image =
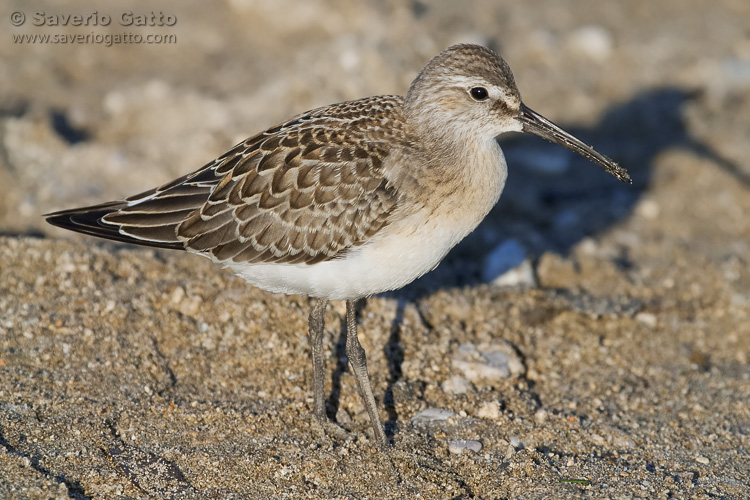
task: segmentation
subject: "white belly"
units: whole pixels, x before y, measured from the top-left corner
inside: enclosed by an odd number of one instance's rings
[[[436,267],[449,251],[466,234],[458,234],[450,228],[442,227],[439,221],[430,220],[425,224],[424,219],[416,215],[411,218],[388,226],[373,241],[354,250],[342,258],[310,265],[300,264],[244,264],[228,263],[227,267],[251,284],[268,291],[280,293],[299,294],[336,300],[351,300],[402,287]],[[421,221],[421,227],[414,227]]]

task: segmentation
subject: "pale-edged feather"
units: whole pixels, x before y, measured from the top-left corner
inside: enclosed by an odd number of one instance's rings
[[[395,96],[378,96],[339,104],[310,111],[244,141],[201,169],[156,188],[119,201],[53,213],[46,216],[50,223],[79,232],[130,243],[187,250],[208,255],[217,260],[238,263],[278,263],[311,264],[343,256],[349,249],[363,244],[389,223],[391,215],[398,206],[400,196],[389,183],[383,165],[389,152],[389,142],[394,146],[403,135],[404,122],[400,113],[402,98]],[[342,128],[342,122],[357,125]],[[391,118],[386,122],[382,119],[385,114]]]

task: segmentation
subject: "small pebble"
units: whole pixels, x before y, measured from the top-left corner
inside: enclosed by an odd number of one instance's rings
[[[618,448],[625,449],[635,448],[636,444],[633,439],[626,436],[621,436],[614,441],[614,445]]]
[[[522,285],[535,286],[535,282],[533,270],[530,262],[527,257],[525,248],[515,239],[510,239],[505,241],[494,249],[485,259],[482,271],[482,277],[485,282],[500,286],[517,286]]]
[[[519,266],[504,273],[491,282],[491,284],[500,287],[519,287],[536,288],[537,284],[532,264],[529,259],[525,259]]]
[[[511,376],[516,376],[524,373],[525,369],[523,363],[515,351],[510,345],[501,343],[476,345],[471,343],[465,343],[460,346],[452,359],[452,363],[455,368],[462,372],[464,376],[474,384],[491,384],[496,383]]]
[[[476,453],[480,452],[482,448],[481,442],[474,440],[454,439],[450,439],[448,446],[449,452],[455,454],[462,454],[468,451]]]
[[[435,423],[443,422],[456,415],[456,412],[448,409],[438,408],[428,408],[417,413],[411,420],[411,425],[424,425],[428,426]]]
[[[179,312],[186,316],[195,317],[198,313],[200,309],[202,302],[202,298],[197,295],[193,295],[182,299],[178,306]]]
[[[449,378],[443,382],[442,387],[443,391],[450,393],[455,395],[464,394],[472,390],[472,385],[470,381],[464,377],[459,375],[454,375]]]
[[[581,252],[582,254],[590,256],[594,256],[598,255],[601,249],[600,244],[594,239],[589,237],[585,237],[578,245],[577,250]]]
[[[704,465],[705,465],[709,464],[710,460],[706,457],[702,456],[698,456],[695,458],[696,462],[703,464]]]
[[[635,208],[635,213],[645,219],[652,220],[657,219],[661,211],[660,204],[653,200],[644,199],[637,204]]]
[[[180,286],[176,286],[173,290],[170,297],[170,300],[172,304],[179,306],[184,298],[185,298],[186,294],[185,289]]]
[[[545,409],[540,409],[536,411],[534,415],[534,419],[537,424],[542,424],[546,421],[548,416],[548,415]]]
[[[498,401],[490,401],[482,404],[477,412],[477,418],[483,418],[493,420],[498,420],[501,415],[500,406]]]
[[[635,318],[637,321],[653,329],[657,324],[657,319],[655,315],[650,313],[641,312],[636,315]]]
[[[600,435],[595,433],[591,433],[590,436],[591,441],[600,446],[605,444],[605,439]]]

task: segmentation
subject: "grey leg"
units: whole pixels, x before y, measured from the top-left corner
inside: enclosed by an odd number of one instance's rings
[[[372,424],[376,440],[382,448],[386,448],[387,442],[383,426],[378,412],[376,402],[372,390],[366,364],[366,354],[358,339],[357,330],[355,309],[356,301],[346,301],[347,319],[346,353],[357,382],[360,394],[364,401]]]
[[[324,360],[323,355],[324,319],[325,311],[328,301],[327,299],[317,299],[313,307],[309,317],[309,328],[311,351],[313,370],[313,395],[314,399],[313,408],[313,414],[319,421],[323,422],[327,420],[325,405],[324,384]]]

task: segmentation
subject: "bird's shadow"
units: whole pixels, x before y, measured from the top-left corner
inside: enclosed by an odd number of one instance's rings
[[[630,216],[639,200],[648,189],[651,181],[655,159],[664,151],[677,148],[693,153],[734,176],[738,182],[750,188],[750,172],[733,163],[690,134],[684,116],[685,107],[701,95],[697,92],[676,88],[660,88],[639,93],[631,99],[608,110],[599,123],[589,128],[562,125],[566,130],[627,168],[633,179],[633,185],[623,184],[587,160],[559,146],[534,137],[518,135],[500,142],[509,164],[509,178],[499,203],[479,227],[452,250],[438,268],[404,288],[384,295],[399,299],[399,312],[390,331],[398,333],[405,303],[415,303],[441,289],[469,286],[487,282],[482,270],[488,254],[503,242],[512,239],[519,241],[532,259],[548,251],[566,255],[584,238],[595,236]],[[398,346],[399,336],[393,334],[384,349],[388,362],[390,375],[386,398],[390,421],[397,421],[392,398],[392,387],[401,375],[402,349]],[[531,165],[534,160],[557,163],[557,171]],[[633,265],[624,254],[615,264],[622,267]]]

